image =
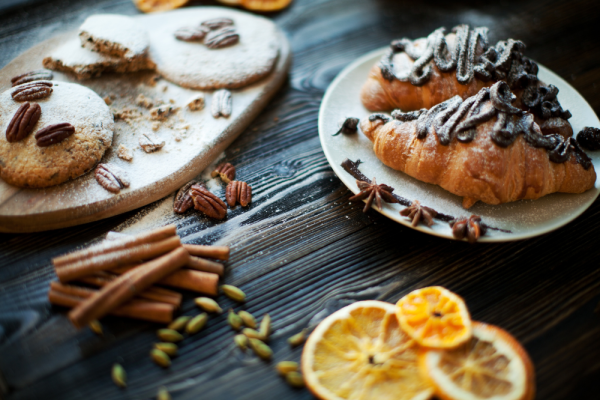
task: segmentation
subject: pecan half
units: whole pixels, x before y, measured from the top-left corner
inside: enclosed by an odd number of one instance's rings
[[[227,118],[231,115],[232,109],[232,96],[230,91],[225,89],[221,89],[214,92],[213,97],[211,104],[211,113],[214,118],[224,117]]]
[[[212,193],[202,185],[196,184],[190,188],[190,193],[194,203],[194,208],[200,211],[210,218],[221,219],[225,218],[227,213],[227,206],[222,200]]]
[[[58,123],[60,124],[49,125],[35,133],[36,142],[37,146],[42,147],[47,147],[51,145],[59,143],[75,133],[75,128],[69,123]]]
[[[149,132],[141,135],[139,142],[140,145],[145,152],[148,153],[154,152],[160,150],[165,145],[165,141],[160,141],[155,134]]]
[[[472,215],[468,218],[458,218],[449,222],[454,237],[460,240],[466,238],[470,243],[474,243],[482,236],[486,234],[487,230],[487,226],[481,222],[481,218],[476,215]]]
[[[233,20],[232,20],[228,18],[212,18],[214,19],[207,20],[201,23],[201,26],[213,30],[219,29],[225,26],[230,26],[234,24]]]
[[[231,182],[235,177],[236,172],[235,168],[232,164],[228,163],[220,163],[216,168],[210,175],[214,178],[219,176],[223,182],[227,184]]]
[[[187,41],[201,41],[206,36],[210,29],[206,27],[184,27],[175,31],[174,35],[178,40]]]
[[[10,94],[14,100],[19,102],[40,99],[48,97],[52,93],[53,89],[52,90],[53,83],[48,81],[36,81],[29,83],[20,85]]]
[[[6,132],[6,138],[8,142],[16,142],[24,139],[30,134],[41,115],[41,107],[36,103],[25,102],[18,108],[8,126]]]
[[[251,187],[246,182],[240,181],[231,181],[226,188],[226,199],[229,206],[233,208],[238,202],[241,206],[245,207],[251,202],[252,198],[252,192]]]
[[[180,214],[184,213],[195,205],[194,204],[190,191],[191,187],[197,184],[202,185],[196,181],[190,181],[180,188],[175,197],[173,207],[174,212]]]
[[[208,48],[213,49],[218,49],[233,45],[239,42],[240,37],[235,28],[228,26],[219,29],[210,31],[205,38],[204,43]]]
[[[119,167],[113,164],[107,164],[99,163],[95,170],[95,178],[100,185],[107,190],[113,193],[119,193],[121,189],[130,186],[130,182],[127,173]]]
[[[51,71],[46,70],[38,70],[30,71],[26,73],[16,76],[11,79],[11,83],[13,87],[26,83],[34,81],[43,80],[53,80],[53,75]]]

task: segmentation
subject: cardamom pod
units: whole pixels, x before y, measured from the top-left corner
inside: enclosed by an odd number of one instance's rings
[[[206,313],[201,313],[189,321],[189,322],[186,327],[186,332],[190,335],[194,334],[198,332],[205,326],[208,319],[208,314]]]
[[[162,351],[168,355],[173,356],[177,355],[178,350],[178,346],[176,344],[167,342],[163,342],[159,343],[155,343],[154,346],[157,349]]]
[[[164,387],[160,387],[157,393],[157,400],[171,400],[171,397],[169,393],[166,388],[166,387],[162,386]]]
[[[290,386],[300,388],[305,386],[304,380],[302,375],[298,372],[297,371],[288,372],[285,376],[286,381]]]
[[[170,366],[171,362],[170,357],[164,352],[156,348],[151,350],[151,357],[156,364],[162,367],[166,368]]]
[[[183,336],[178,332],[172,329],[162,329],[158,330],[157,334],[160,339],[165,342],[177,342],[183,340]]]
[[[289,338],[288,339],[288,343],[293,347],[299,346],[299,345],[303,344],[306,338],[306,329],[305,329],[300,332],[296,334]]]
[[[176,319],[168,325],[168,329],[171,329],[177,331],[182,331],[186,326],[190,320],[192,318],[189,316],[181,316]]]
[[[238,314],[244,323],[247,327],[255,329],[257,325],[256,321],[252,314],[246,311],[242,310],[238,312]]]
[[[269,314],[265,314],[262,319],[261,322],[260,326],[259,331],[264,338],[265,341],[268,341],[271,331],[271,318]]]
[[[253,338],[249,338],[250,347],[253,349],[256,354],[256,355],[265,360],[270,360],[272,356],[273,353],[270,347],[260,340],[258,339]]]
[[[285,377],[288,373],[298,371],[299,367],[298,363],[297,362],[289,361],[280,361],[276,366],[276,368],[279,374]]]
[[[96,334],[99,335],[103,335],[103,331],[102,326],[98,320],[93,320],[89,325],[90,329]]]
[[[215,300],[205,297],[199,297],[194,300],[196,305],[206,311],[209,312],[221,313],[222,311],[221,307],[218,304]]]
[[[243,334],[250,339],[251,338],[253,338],[258,339],[262,341],[264,340],[264,336],[259,332],[254,329],[248,328],[244,328],[242,331]]]
[[[234,286],[225,284],[227,285],[221,285],[221,289],[226,296],[235,301],[240,302],[244,302],[246,297],[245,293],[240,289]]]
[[[234,337],[234,340],[237,346],[243,351],[244,351],[247,349],[248,343],[248,337],[242,334],[239,334]]]
[[[228,317],[228,321],[231,327],[235,330],[239,330],[243,322],[241,318],[231,309],[230,308]]]
[[[116,363],[113,366],[111,375],[112,377],[113,382],[118,386],[122,388],[126,388],[126,380],[127,378],[126,373],[124,369],[120,364]]]

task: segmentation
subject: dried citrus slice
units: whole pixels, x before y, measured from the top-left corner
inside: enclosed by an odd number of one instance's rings
[[[286,7],[290,4],[292,0],[241,0],[241,4],[244,8],[255,11],[263,11],[267,12],[280,10]]]
[[[467,341],[471,336],[471,319],[467,308],[463,300],[456,294],[440,286],[434,286],[416,290],[408,294],[399,300],[397,304],[397,316],[401,327],[409,336],[417,341],[422,346],[434,348],[450,348],[455,347]]]
[[[528,400],[533,399],[535,392],[535,379],[533,366],[526,352],[518,342],[507,332],[497,327],[478,322],[473,322],[473,335],[469,341],[456,349],[445,350],[425,349],[419,356],[419,362],[422,373],[436,389],[436,394],[443,400]]]
[[[181,7],[186,4],[187,4],[189,0],[133,0],[134,3],[139,10],[146,13],[167,11]]]
[[[223,4],[230,5],[230,6],[234,6],[241,5],[241,0],[216,0],[219,2]]]
[[[302,355],[301,366],[306,385],[315,396],[323,400],[338,400],[342,399],[365,400],[369,399],[386,400],[422,400],[429,399],[434,391],[426,384],[418,369],[418,346],[399,327],[395,313],[395,305],[378,301],[361,301],[348,306],[334,313],[321,322],[307,340]]]

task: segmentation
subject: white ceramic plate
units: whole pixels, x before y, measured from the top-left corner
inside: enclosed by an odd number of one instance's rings
[[[362,161],[359,168],[368,178],[376,178],[378,183],[385,183],[395,188],[395,193],[410,200],[419,200],[421,204],[433,208],[439,212],[455,216],[480,215],[486,224],[512,232],[508,233],[491,230],[479,240],[483,242],[496,242],[517,240],[537,236],[561,227],[579,216],[594,202],[600,192],[600,178],[596,180],[595,187],[580,195],[556,193],[534,200],[525,200],[494,206],[479,202],[467,211],[461,207],[462,198],[452,194],[438,186],[421,182],[403,173],[385,166],[374,154],[371,141],[359,131],[356,135],[342,135],[332,136],[346,117],[367,118],[371,113],[361,103],[359,93],[371,67],[380,59],[386,48],[369,53],[352,63],[340,73],[327,90],[321,105],[319,117],[319,135],[324,152],[335,173],[352,192],[359,193],[355,179],[340,166],[346,158]],[[584,98],[564,80],[540,64],[538,77],[544,82],[555,85],[560,91],[558,97],[563,108],[570,110],[573,115],[570,121],[576,134],[585,126],[600,127],[600,121]],[[422,225],[412,228],[426,233],[452,239],[452,233],[448,223],[437,220],[431,228]],[[410,227],[410,221],[398,213],[405,206],[383,203],[383,209],[375,209],[393,220]],[[588,152],[596,170],[600,175],[600,152]]]

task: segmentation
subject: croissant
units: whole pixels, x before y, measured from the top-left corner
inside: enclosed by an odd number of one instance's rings
[[[593,187],[597,176],[592,163],[574,138],[565,138],[558,134],[543,135],[532,115],[512,105],[515,98],[505,82],[499,81],[490,88],[484,87],[476,95],[464,100],[458,95],[429,109],[410,112],[394,111],[391,117],[381,114],[374,114],[361,122],[360,128],[373,143],[373,149],[378,158],[386,165],[424,182],[435,184],[463,198],[462,206],[467,209],[478,201],[494,205],[524,199],[536,199],[554,192],[581,193]]]
[[[361,90],[361,99],[364,106],[371,111],[385,111],[395,109],[409,111],[432,107],[457,95],[464,99],[474,95],[484,87],[488,87],[501,80],[506,81],[517,96],[515,106],[533,113],[544,134],[558,133],[566,138],[572,136],[573,132],[568,120],[571,116],[570,112],[562,109],[556,97],[558,90],[554,85],[546,85],[537,79],[538,65],[523,55],[525,46],[522,42],[511,39],[500,41],[494,46],[488,46],[488,29],[484,27],[471,29],[466,25],[458,25],[447,35],[444,28],[437,29],[427,37],[414,40],[402,39],[393,41],[388,52],[384,55],[379,63],[373,66]]]

